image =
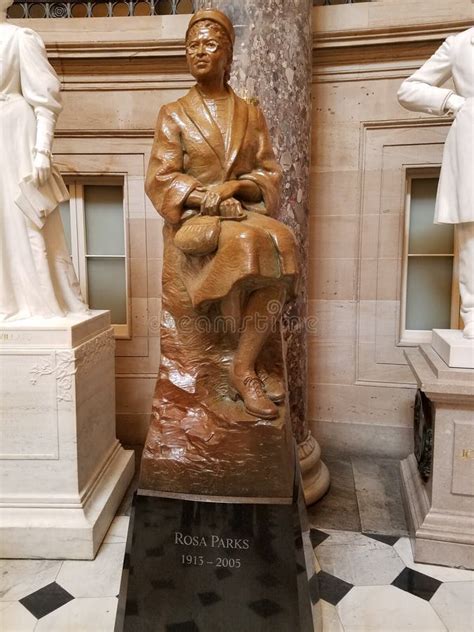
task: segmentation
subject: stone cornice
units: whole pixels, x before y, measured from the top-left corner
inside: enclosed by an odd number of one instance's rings
[[[449,11],[446,6],[446,0],[417,0],[415,12],[411,0],[382,0],[378,2],[313,8],[313,82],[350,81],[362,76],[369,79],[402,78],[407,76],[432,54],[438,45],[450,34],[464,30],[472,25],[472,3],[468,0],[450,0]],[[185,87],[191,82],[185,62],[184,37],[188,16],[158,16],[143,18],[107,18],[48,20],[17,20],[16,24],[33,28],[43,37],[52,63],[65,82],[77,89],[88,89],[92,84],[105,90],[126,85],[131,89],[160,86]]]
[[[184,79],[189,78],[185,58],[184,37],[188,16],[165,16],[117,18],[82,18],[57,20],[35,19],[11,21],[20,26],[32,28],[40,34],[46,45],[48,56],[56,70],[63,76],[86,77],[114,76],[117,80],[123,74],[128,80],[131,76],[138,80],[153,77],[178,76]]]
[[[422,62],[429,58],[446,37],[470,27],[472,25],[466,20],[440,25],[426,25],[422,27],[386,28],[352,32],[313,32],[313,82],[350,81],[364,77],[368,79],[405,78],[420,66]]]
[[[144,40],[137,42],[131,42],[109,41],[101,42],[93,41],[89,42],[85,41],[79,42],[78,41],[54,43],[47,43],[48,55],[53,58],[62,57],[66,57],[70,59],[78,58],[82,59],[86,57],[90,59],[96,59],[105,58],[112,55],[121,59],[132,59],[166,57],[167,59],[184,58],[185,54],[184,42],[180,39],[169,39],[171,40],[149,41]]]
[[[440,24],[431,24],[410,26],[406,25],[398,27],[371,28],[350,30],[348,29],[337,31],[313,30],[313,50],[321,51],[328,49],[363,48],[377,46],[391,46],[411,44],[443,40],[450,35],[472,27],[472,20],[464,19]]]
[[[406,77],[434,52],[444,39],[473,25],[474,6],[471,0],[419,0],[381,0],[377,2],[313,8],[312,18],[313,34],[313,80],[317,82],[336,81],[349,81],[362,78],[379,79],[392,77],[401,78]]]

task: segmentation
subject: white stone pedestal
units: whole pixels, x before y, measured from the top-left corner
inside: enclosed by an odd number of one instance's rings
[[[474,340],[470,339],[464,338],[462,331],[458,330],[448,330],[434,329],[432,333],[432,347],[444,361],[448,367],[457,368],[467,368],[474,369]]]
[[[404,352],[421,390],[430,399],[433,415],[433,441],[431,475],[428,481],[424,482],[419,473],[415,454],[410,455],[401,465],[402,488],[411,534],[415,561],[420,562],[473,569],[474,565],[474,370],[449,368],[446,364],[429,345],[423,345],[419,348]]]
[[[115,385],[114,338],[108,311],[93,311],[88,315],[49,319],[30,319],[0,324],[0,448],[1,470],[0,495],[0,556],[10,558],[93,559],[134,474],[134,452],[123,450],[115,435]]]

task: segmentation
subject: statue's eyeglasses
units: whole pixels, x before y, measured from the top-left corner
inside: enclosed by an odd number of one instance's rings
[[[186,46],[186,50],[188,54],[192,55],[196,54],[203,49],[205,52],[210,53],[216,52],[220,47],[219,41],[211,40],[206,41],[196,41],[192,42]]]

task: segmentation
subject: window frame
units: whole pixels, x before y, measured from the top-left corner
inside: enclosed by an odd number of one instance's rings
[[[116,258],[124,258],[125,267],[125,281],[126,323],[111,323],[114,330],[115,339],[131,339],[131,308],[130,285],[130,268],[128,222],[128,196],[127,173],[120,173],[94,174],[77,172],[73,173],[63,172],[63,177],[70,194],[69,206],[70,210],[71,240],[71,257],[84,298],[88,303],[88,282],[87,267],[86,236],[84,200],[84,187],[89,185],[112,186],[122,186],[123,200],[124,255],[112,256]]]
[[[458,266],[458,251],[457,232],[454,228],[453,254],[416,254],[410,255],[409,251],[410,223],[412,182],[416,179],[433,178],[439,177],[441,167],[414,167],[406,170],[405,187],[405,204],[401,283],[400,302],[400,321],[399,344],[403,346],[415,346],[426,343],[432,343],[432,330],[415,330],[406,328],[407,294],[408,266],[409,256],[421,257],[426,256],[453,257],[453,266],[451,296],[450,329],[459,329],[461,324]]]

